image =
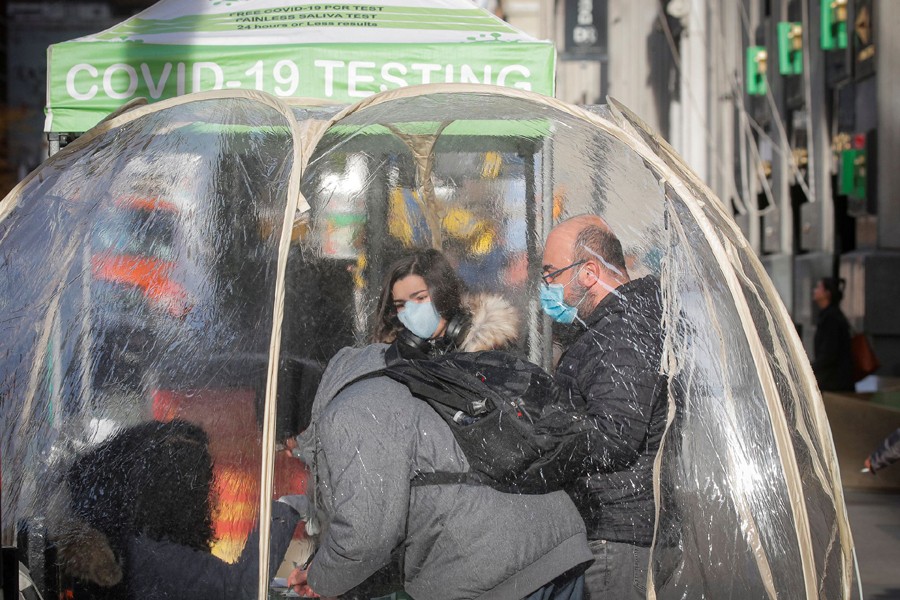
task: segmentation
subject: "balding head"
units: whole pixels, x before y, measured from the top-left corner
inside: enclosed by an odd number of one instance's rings
[[[629,280],[621,244],[604,219],[595,215],[581,215],[563,221],[550,232],[545,245],[543,265],[545,274],[579,263],[583,264],[564,273],[552,282],[566,285],[565,296],[566,302],[572,305],[580,304],[579,313],[589,313],[611,291]]]

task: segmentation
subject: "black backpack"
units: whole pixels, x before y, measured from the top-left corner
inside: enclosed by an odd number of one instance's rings
[[[487,485],[506,493],[539,494],[561,489],[563,471],[558,464],[563,445],[560,437],[541,429],[541,416],[546,406],[557,404],[559,392],[553,378],[537,365],[502,351],[454,353],[429,358],[393,344],[386,351],[386,367],[349,382],[344,388],[360,380],[378,376],[387,376],[407,386],[412,395],[428,403],[450,427],[470,466],[470,471],[463,473],[438,472],[420,473],[412,481],[412,485],[466,484]]]

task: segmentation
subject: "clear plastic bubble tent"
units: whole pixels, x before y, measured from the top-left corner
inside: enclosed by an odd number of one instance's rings
[[[40,166],[0,204],[0,395],[2,402],[2,524],[4,546],[26,537],[37,545],[43,527],[49,535],[63,466],[122,427],[152,420],[184,419],[201,425],[209,437],[217,499],[214,554],[233,561],[257,524],[266,540],[273,491],[305,487],[305,476],[283,468],[273,448],[281,435],[304,428],[301,406],[311,400],[317,375],[341,346],[365,344],[386,266],[410,247],[442,248],[471,290],[501,293],[522,313],[519,353],[552,369],[552,325],[538,307],[542,244],[553,224],[579,214],[600,214],[622,242],[631,277],[650,274],[660,278],[664,301],[664,359],[660,368],[669,380],[668,424],[654,470],[657,521],[647,598],[849,598],[852,584],[853,547],[832,439],[818,388],[792,322],[763,268],[723,205],[663,140],[617,102],[590,111],[521,90],[462,84],[410,87],[375,95],[349,107],[327,107],[245,91],[201,93],[128,109],[105,120]],[[269,559],[267,544],[260,544],[260,570]]]

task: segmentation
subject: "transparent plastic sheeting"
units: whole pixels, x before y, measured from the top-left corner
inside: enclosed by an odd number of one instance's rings
[[[285,213],[288,177],[293,167],[289,124],[280,112],[254,101],[232,99],[184,104],[123,124],[53,158],[0,210],[11,210],[0,223],[0,303],[3,352],[0,356],[0,396],[2,400],[2,507],[4,546],[15,541],[32,556],[40,556],[46,546],[65,566],[63,583],[79,597],[99,597],[105,592],[147,597],[147,586],[186,586],[197,574],[195,565],[183,564],[182,548],[236,562],[259,518],[262,402],[273,322],[278,244]],[[302,491],[306,476],[301,464],[279,468],[278,491]],[[31,570],[48,591],[56,585],[56,570]],[[140,542],[142,536],[179,545],[173,550]],[[133,581],[128,561],[141,561],[142,581]],[[244,560],[251,575],[258,569],[255,554]],[[153,429],[153,421],[176,425]]]
[[[543,240],[556,222],[580,214],[600,215],[622,243],[630,277],[659,277],[664,297],[664,351],[659,369],[668,382],[668,424],[654,470],[656,523],[647,598],[848,598],[852,547],[832,443],[812,374],[790,321],[759,263],[720,204],[668,147],[619,105],[588,112],[528,93],[482,88],[427,87],[383,94],[347,110],[287,107],[234,94],[165,103],[127,115],[49,161],[0,208],[0,327],[5,347],[1,358],[3,543],[62,549],[100,529],[121,564],[123,586],[164,585],[129,579],[128,558],[135,536],[159,537],[166,520],[146,503],[172,507],[185,487],[210,500],[209,520],[177,518],[185,544],[240,568],[256,550],[253,531],[271,513],[270,573],[309,553],[299,529],[287,550],[279,538],[275,506],[259,507],[264,411],[276,413],[269,442],[278,442],[305,428],[321,370],[341,347],[368,343],[383,276],[392,261],[414,247],[443,249],[471,292],[502,294],[521,315],[516,352],[552,371],[554,359],[571,339],[540,312],[538,298]],[[307,474],[298,459],[276,452],[274,497],[304,492]],[[111,466],[123,476],[97,475],[89,461],[123,447],[136,425],[144,436],[135,454],[124,453]],[[66,564],[45,576],[82,593],[93,589],[77,566]],[[291,169],[303,169],[299,192],[311,208],[288,225]],[[192,460],[156,439],[188,440],[207,449]],[[160,581],[170,581],[193,568],[167,562],[159,549]],[[157,474],[152,457],[161,452],[183,470]],[[279,254],[286,257],[282,319],[276,284]],[[266,371],[277,362],[277,394],[266,397]],[[121,494],[124,509],[109,514],[108,494]],[[302,132],[302,164],[294,160],[294,132]],[[256,596],[255,581],[235,594]]]

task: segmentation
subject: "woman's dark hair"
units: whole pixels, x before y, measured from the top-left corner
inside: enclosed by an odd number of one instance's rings
[[[397,318],[397,312],[392,294],[392,288],[396,282],[410,275],[417,275],[423,278],[428,288],[430,296],[436,310],[448,322],[463,312],[462,298],[465,288],[453,267],[440,251],[432,249],[414,251],[394,262],[389,268],[384,279],[376,316],[372,339],[376,342],[392,342],[402,327]]]
[[[843,293],[845,288],[845,279],[832,278],[828,277],[820,280],[825,290],[830,293],[831,301],[831,305],[839,305],[843,297]]]
[[[214,540],[212,511],[213,501],[212,489],[213,475],[208,436],[199,426],[183,421],[175,420],[167,423],[153,421],[127,428],[79,458],[69,470],[67,478],[73,513],[106,536],[123,569],[127,572],[127,550],[130,540],[141,535],[160,541],[164,540],[198,550],[209,551]]]

